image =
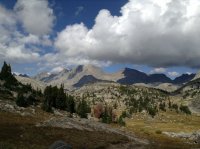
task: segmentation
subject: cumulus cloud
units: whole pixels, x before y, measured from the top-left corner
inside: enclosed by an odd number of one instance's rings
[[[164,68],[155,68],[151,71],[150,72],[151,74],[156,73],[165,73],[166,71],[166,69]]]
[[[192,67],[200,67],[200,49],[199,51],[200,43],[200,8],[200,0],[147,0],[143,1],[139,0],[129,0],[129,2],[122,7],[120,16],[112,16],[108,10],[101,10],[96,17],[94,26],[89,30],[83,23],[65,26],[67,27],[58,34],[54,44],[57,49],[58,57],[65,56],[66,59],[69,58],[76,60],[77,57],[91,61],[119,63],[124,63],[143,64],[155,67],[185,66]]]
[[[28,51],[29,50],[24,48],[26,47],[22,46],[18,46],[16,47],[8,47],[6,50],[6,54],[5,52],[6,59],[10,60],[11,61],[15,61],[22,62],[27,61],[31,62],[34,61],[39,58],[39,54],[34,52]]]
[[[43,62],[39,63],[39,66],[43,68],[44,69],[48,69],[56,67],[70,68],[74,66],[81,65],[87,65],[89,64],[94,65],[100,67],[104,66],[108,66],[112,63],[108,61],[106,62],[102,61],[92,60],[85,58],[81,57],[83,56],[77,57],[67,57],[67,59],[65,55],[60,55],[60,53],[48,53],[46,54],[42,57],[42,61]]]
[[[5,60],[10,62],[19,63],[23,63],[28,62],[33,63],[39,61],[41,57],[40,55],[41,49],[39,49],[39,47],[50,46],[52,46],[52,42],[49,35],[45,35],[50,29],[52,25],[45,24],[45,17],[44,19],[43,14],[37,14],[39,16],[33,16],[36,15],[30,16],[29,16],[30,22],[28,23],[29,27],[27,26],[26,21],[28,17],[24,15],[29,15],[30,10],[33,14],[33,9],[37,9],[34,11],[40,12],[38,13],[43,13],[42,10],[43,11],[47,11],[48,1],[45,0],[41,1],[36,0],[34,1],[28,1],[18,0],[15,7],[15,10],[7,9],[4,6],[0,5],[0,58],[0,62],[4,61]],[[22,21],[26,27],[30,32],[26,33],[18,27],[20,21]],[[30,30],[29,30],[31,26],[31,21],[36,28],[42,28],[41,34],[36,34],[38,33],[33,31],[40,31],[36,29]],[[20,15],[24,16],[26,20],[24,20],[18,19]],[[39,22],[43,17],[44,21],[44,22]],[[34,5],[30,6],[26,6],[30,4],[29,3]],[[44,24],[47,26],[45,27],[42,25],[40,24]],[[50,14],[49,17],[53,17]],[[35,24],[33,23],[41,23],[39,24]],[[47,14],[44,12],[44,16],[45,15]],[[30,9],[29,11],[29,7],[31,7]],[[38,10],[39,9],[41,9],[41,11]],[[17,10],[17,15],[16,13]],[[34,19],[39,19],[37,20]]]
[[[53,9],[50,8],[47,0],[18,0],[15,6],[15,10],[19,18],[22,23],[25,30],[29,33],[37,35],[44,35],[50,33],[52,30],[53,25],[55,17],[54,17],[53,13]]]

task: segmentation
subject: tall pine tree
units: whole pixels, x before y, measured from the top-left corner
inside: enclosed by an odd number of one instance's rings
[[[12,85],[17,85],[18,83],[18,82],[14,76],[12,74],[11,70],[11,66],[9,65],[5,62],[4,62],[0,75],[0,79],[5,81],[5,85],[6,87],[10,87]]]

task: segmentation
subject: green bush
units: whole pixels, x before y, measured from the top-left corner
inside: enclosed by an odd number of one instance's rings
[[[32,94],[30,95],[26,98],[27,105],[30,106],[28,105],[32,105],[36,104],[36,97]]]
[[[181,105],[179,109],[180,109],[181,112],[191,115],[191,112],[189,108],[187,107],[189,106],[185,106]]]
[[[122,116],[123,115],[121,115],[118,120],[117,123],[121,126],[125,126],[126,124]]]
[[[126,111],[123,111],[121,115],[123,117],[121,118],[126,118],[127,116],[127,115]]]
[[[157,111],[156,105],[155,107],[153,106],[149,106],[147,109],[148,113],[153,117],[156,115]]]
[[[19,93],[16,100],[16,104],[21,107],[27,107],[28,105],[26,100],[22,93]]]
[[[101,119],[102,117],[102,122],[105,123],[109,124],[112,123],[112,109],[109,109],[106,105],[104,112],[102,114]]]

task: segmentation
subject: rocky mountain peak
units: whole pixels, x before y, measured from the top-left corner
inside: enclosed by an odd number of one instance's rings
[[[173,82],[176,84],[182,84],[188,82],[194,78],[195,76],[195,74],[182,74],[182,75],[174,79]]]

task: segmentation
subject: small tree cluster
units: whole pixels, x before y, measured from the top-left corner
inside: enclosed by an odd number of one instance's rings
[[[142,112],[142,110],[146,110],[152,117],[154,117],[158,111],[157,108],[158,107],[154,105],[154,101],[153,100],[148,98],[149,97],[143,98],[138,99],[140,100],[136,100],[136,99],[132,97],[133,98],[127,99],[126,100],[126,104],[129,108],[130,115],[131,114],[139,112]]]
[[[157,112],[158,112],[157,107],[152,105],[153,106],[149,106],[147,109],[147,111],[153,118],[155,116]]]
[[[108,124],[112,122],[113,112],[112,107],[106,106],[104,109],[104,111],[101,116],[102,120],[103,123],[107,123]]]
[[[16,100],[16,104],[21,107],[27,107],[31,105],[35,105],[36,103],[36,99],[34,95],[32,94],[31,94],[27,97],[24,96],[23,93],[18,93],[17,99]]]
[[[89,106],[85,100],[83,98],[79,103],[77,107],[76,113],[82,118],[87,118],[87,114],[91,112],[91,110]]]
[[[43,103],[43,110],[47,111],[48,112],[52,112],[52,107],[62,110],[65,110],[71,113],[74,113],[75,111],[75,105],[74,98],[72,96],[68,95],[66,95],[64,91],[64,87],[62,84],[60,88],[56,87],[58,86],[53,87],[51,86],[47,86],[44,91],[44,95],[45,99]]]
[[[188,107],[188,106],[181,105],[179,109],[180,109],[181,112],[191,115],[191,112],[189,108]]]

